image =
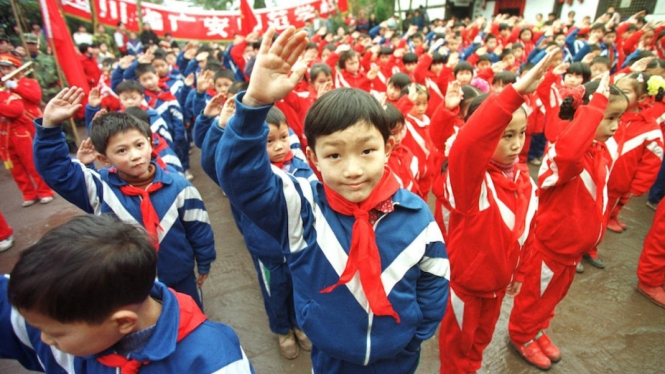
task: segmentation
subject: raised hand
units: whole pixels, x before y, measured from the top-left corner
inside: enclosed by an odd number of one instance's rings
[[[223,106],[226,99],[224,94],[216,94],[206,105],[203,114],[210,117],[215,117],[219,116],[222,111]]]
[[[81,142],[77,151],[77,158],[82,164],[87,165],[92,164],[96,159],[97,154],[90,138],[88,138]]]
[[[652,56],[650,57],[646,57],[639,60],[634,63],[630,66],[630,69],[634,72],[642,72],[646,70],[647,66],[647,65],[656,57]]]
[[[377,76],[380,70],[380,67],[377,65],[375,65],[371,67],[371,69],[367,72],[366,77],[370,80],[374,80]]]
[[[194,83],[195,78],[194,73],[190,73],[184,80],[184,84],[187,86],[191,87]]]
[[[272,41],[275,29],[271,27],[264,35],[256,60],[251,80],[247,91],[242,100],[245,105],[252,107],[268,105],[284,98],[295,86],[301,79],[307,69],[292,71],[291,68],[296,62],[307,46],[308,41],[306,32],[303,30],[296,32],[294,27],[290,26],[273,42]]]
[[[51,100],[47,104],[44,110],[42,126],[45,127],[56,127],[66,120],[72,117],[76,112],[82,108],[81,102],[85,94],[81,88],[73,87],[69,88],[66,88],[61,91]]]
[[[552,48],[540,61],[519,80],[513,84],[513,86],[517,92],[523,95],[531,93],[536,89],[551,65],[555,60],[555,55],[561,51]]]
[[[130,55],[128,55],[123,57],[119,60],[118,65],[121,69],[125,70],[130,67],[133,62],[135,59],[135,57]]]
[[[150,48],[149,50],[140,57],[139,56],[138,62],[141,63],[152,63],[152,62],[154,58],[154,54]]]
[[[603,95],[607,98],[609,98],[610,91],[609,86],[610,79],[609,72],[605,72],[602,76],[598,87],[595,93],[599,93]]]
[[[221,128],[225,128],[229,120],[235,113],[236,108],[235,95],[229,97],[224,105],[222,110],[219,116],[218,125]]]
[[[197,92],[202,93],[206,91],[211,87],[212,87],[214,83],[213,79],[214,75],[213,71],[209,70],[207,70],[198,76],[197,83]]]
[[[411,83],[408,87],[408,92],[407,96],[409,100],[414,104],[418,97],[417,88],[417,87],[415,83]]]
[[[95,87],[90,90],[88,97],[88,105],[93,108],[99,107],[102,101],[99,88]]]
[[[451,111],[458,107],[463,98],[463,93],[461,89],[461,83],[457,81],[453,81],[448,84],[448,86],[445,97],[445,108],[450,111]]]
[[[319,85],[317,92],[317,98],[319,98],[328,92],[332,89],[333,85],[332,81]]]
[[[570,65],[569,63],[563,63],[558,65],[552,70],[553,75],[554,74],[557,75],[561,75],[565,74]]]

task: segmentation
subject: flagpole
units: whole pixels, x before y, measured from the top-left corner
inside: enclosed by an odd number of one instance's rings
[[[19,17],[18,10],[18,4],[16,4],[16,0],[10,0],[10,2],[14,17],[16,21],[16,23],[19,29],[19,37],[27,55],[30,56],[26,41],[23,35],[24,31],[22,25],[23,24],[19,21],[25,18],[23,18]]]
[[[54,60],[58,77],[63,87],[66,85],[69,86],[63,71],[60,65],[57,53],[57,50],[52,37],[47,40],[50,45]],[[73,135],[77,146],[81,143],[77,128],[75,122],[73,118],[69,118],[69,120]],[[54,2],[58,5],[59,10],[63,16],[64,19],[65,13],[59,0]],[[71,38],[71,33],[68,26],[65,21],[65,27],[67,28],[67,32]]]
[[[95,2],[95,0],[88,0],[91,12],[92,34],[94,35],[97,31],[97,26],[98,22],[97,13]]]

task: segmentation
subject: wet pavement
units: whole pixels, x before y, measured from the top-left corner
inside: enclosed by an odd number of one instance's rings
[[[654,212],[646,207],[644,198],[633,198],[620,216],[631,227],[621,235],[609,232],[600,247],[600,255],[608,265],[605,270],[598,270],[587,264],[585,273],[578,274],[567,297],[558,307],[549,332],[552,340],[561,348],[563,359],[551,369],[550,373],[665,373],[665,310],[654,305],[635,290],[637,262],[644,238],[651,224]],[[269,330],[256,275],[252,262],[230,213],[228,201],[217,186],[205,176],[198,164],[199,150],[195,150],[192,159],[194,184],[200,191],[207,208],[216,239],[217,259],[204,286],[205,311],[212,320],[228,324],[234,328],[257,373],[289,373],[300,374],[311,373],[309,354],[303,351],[296,360],[287,360],[280,355],[276,338]],[[20,252],[34,242],[47,230],[82,212],[59,197],[47,205],[37,204],[28,208],[21,208],[22,198],[9,173],[3,168],[0,172],[0,209],[15,232],[16,244],[12,249],[0,255],[0,273],[8,273],[16,261]],[[485,352],[483,370],[488,373],[540,373],[538,369],[529,366],[507,344],[507,319],[513,302],[507,297],[491,344]],[[438,346],[437,336],[424,344],[421,363],[417,373],[438,373]],[[0,360],[0,373],[9,374],[29,373],[16,363],[8,360]]]

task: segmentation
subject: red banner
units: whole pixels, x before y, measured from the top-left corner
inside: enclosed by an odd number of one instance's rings
[[[142,1],[143,22],[150,24],[153,30],[161,37],[168,32],[176,39],[215,40],[230,40],[241,30],[241,20],[239,11],[211,11],[182,9],[176,10]],[[275,27],[278,31],[286,29],[290,25],[300,28],[305,27],[305,21],[316,18],[315,11],[319,11],[320,15],[325,18],[330,13],[334,11],[334,0],[314,0],[294,6],[254,10],[262,29],[266,29],[271,26]],[[135,0],[94,0],[98,14],[98,21],[107,26],[116,27],[119,21],[123,21],[129,31],[138,31],[138,23],[136,15],[137,8]],[[64,12],[68,15],[86,19],[91,19],[88,0],[61,0]]]

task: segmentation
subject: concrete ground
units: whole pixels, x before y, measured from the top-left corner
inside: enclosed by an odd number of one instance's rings
[[[665,373],[665,310],[654,305],[634,289],[637,281],[635,272],[643,241],[655,213],[646,207],[644,198],[633,198],[622,213],[622,219],[631,226],[624,234],[608,233],[600,248],[600,254],[608,265],[606,270],[598,270],[587,264],[585,274],[578,275],[567,297],[559,306],[549,332],[553,340],[562,350],[563,360],[551,369],[551,373]],[[195,149],[192,161],[195,186],[200,190],[206,204],[215,235],[218,258],[204,287],[205,309],[210,319],[228,324],[234,328],[257,373],[288,373],[299,374],[312,373],[309,355],[304,351],[296,360],[287,360],[280,355],[276,338],[269,330],[255,271],[243,241],[231,216],[228,202],[216,185],[205,176],[198,164],[199,151]],[[28,208],[20,207],[22,198],[9,173],[3,169],[0,173],[0,209],[15,231],[16,243],[12,249],[0,255],[0,273],[10,272],[21,251],[37,240],[45,231],[82,212],[59,197],[49,205],[37,204]],[[487,373],[539,373],[507,346],[507,320],[512,302],[506,298],[493,341],[485,352],[483,368]],[[422,358],[418,373],[438,373],[438,332],[436,337],[424,343]],[[28,373],[11,360],[0,360],[0,373],[11,374]]]

